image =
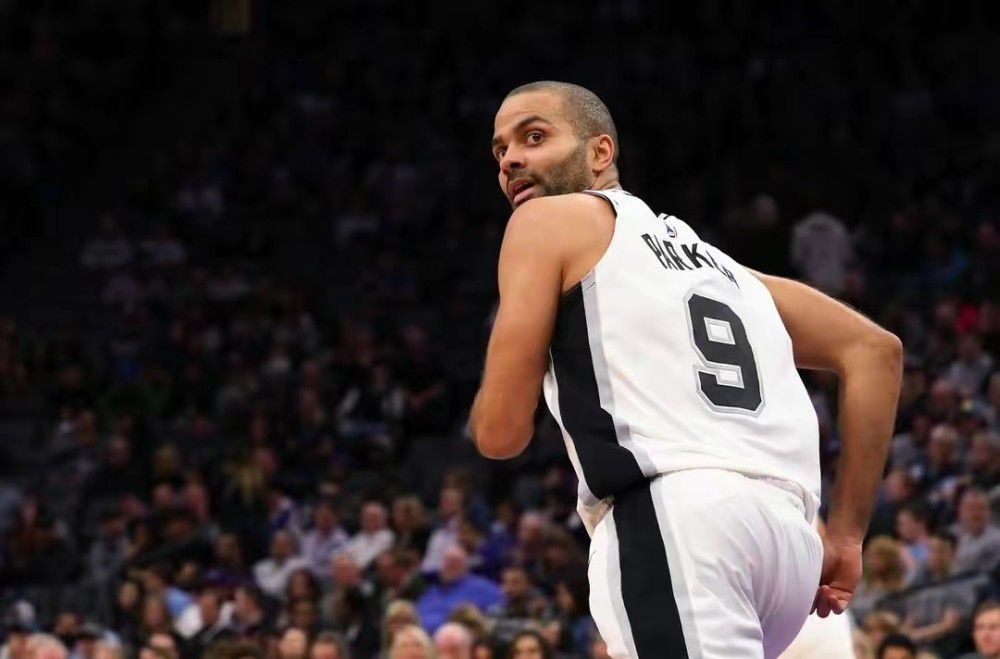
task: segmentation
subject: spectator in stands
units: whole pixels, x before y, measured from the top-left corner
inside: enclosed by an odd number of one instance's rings
[[[565,578],[557,582],[555,595],[556,609],[555,621],[558,625],[556,638],[560,639],[556,646],[558,650],[570,653],[586,654],[594,627],[589,608],[589,586],[585,573]]]
[[[348,540],[348,536],[340,525],[338,510],[332,501],[322,499],[315,507],[313,515],[313,528],[303,536],[301,547],[301,554],[308,562],[309,566],[315,575],[322,578],[327,575],[331,557],[344,548]]]
[[[122,646],[108,642],[102,642],[104,641],[95,643],[93,654],[93,659],[126,659]]]
[[[865,618],[862,628],[872,649],[880,647],[886,637],[899,633],[901,628],[901,617],[892,611],[882,610],[871,611]]]
[[[939,488],[944,484],[948,483],[959,474],[960,466],[956,453],[959,446],[959,436],[955,427],[949,424],[940,424],[931,431],[930,441],[927,448],[925,459],[920,462],[916,468],[919,489],[926,492]]]
[[[988,572],[1000,563],[1000,530],[992,520],[990,512],[989,500],[985,492],[976,488],[969,488],[963,493],[958,506],[957,540],[958,544],[954,567],[956,574],[971,571]]]
[[[957,358],[951,365],[945,376],[955,383],[965,396],[972,396],[977,394],[991,372],[994,365],[993,357],[983,349],[981,337],[976,332],[968,332],[958,337]]]
[[[230,639],[234,635],[228,621],[222,614],[222,599],[220,593],[213,587],[204,587],[198,596],[197,605],[200,621],[200,627],[188,641],[185,653],[193,659],[201,657],[208,647],[216,642]]]
[[[310,648],[308,658],[311,659],[349,659],[342,640],[336,633],[327,631],[317,635]]]
[[[362,507],[360,529],[343,547],[342,551],[351,556],[360,569],[365,570],[377,556],[391,547],[394,541],[394,534],[388,527],[388,514],[386,508],[379,502],[373,501],[367,503]]]
[[[234,593],[233,604],[234,602],[231,624],[233,631],[237,636],[245,638],[257,638],[265,636],[270,632],[270,621],[265,607],[263,592],[255,586],[247,585],[237,587]]]
[[[176,638],[170,633],[157,632],[150,635],[141,649],[139,653],[139,659],[180,659],[180,654]]]
[[[879,600],[888,595],[899,592],[905,585],[906,569],[902,554],[902,548],[896,540],[887,536],[880,536],[870,540],[864,550],[864,565],[863,578],[856,591],[850,607],[857,622],[861,622],[877,605]]]
[[[381,629],[381,645],[385,653],[391,648],[395,634],[401,629],[407,626],[413,626],[422,627],[420,617],[414,604],[407,600],[397,600],[390,603],[385,609]]]
[[[878,648],[877,653],[877,659],[916,659],[917,655],[917,648],[913,641],[904,635],[898,634],[887,636]]]
[[[384,552],[377,558],[375,568],[378,587],[378,596],[383,606],[396,599],[416,600],[426,588],[426,582],[419,570],[420,562],[418,555],[414,551],[406,549],[396,549]]]
[[[255,580],[262,590],[268,595],[275,598],[281,598],[284,594],[289,579],[296,570],[306,567],[311,567],[310,562],[304,557],[297,553],[294,539],[290,531],[278,530],[272,536],[270,557],[262,560],[255,564],[253,571]]]
[[[29,637],[26,644],[24,659],[68,659],[68,653],[66,647],[56,637],[46,634],[36,633]]]
[[[436,659],[437,655],[433,644],[430,638],[424,630],[414,625],[406,625],[398,630],[394,635],[389,651],[389,659]]]
[[[904,611],[904,625],[910,638],[917,643],[944,645],[958,630],[963,618],[971,612],[972,603],[967,584],[948,582],[951,576],[955,550],[955,538],[948,533],[939,531],[931,537],[926,568],[915,580],[914,584],[918,589],[906,595],[903,601]]]
[[[442,568],[443,558],[447,548],[459,542],[459,532],[465,520],[465,496],[460,488],[448,486],[441,488],[439,504],[439,520],[429,539],[427,548],[422,567],[423,572],[439,572]]]
[[[285,631],[281,637],[277,647],[277,652],[279,659],[306,659],[309,642],[307,635],[301,630],[294,628],[290,628]]]
[[[537,606],[533,606],[533,601],[538,597],[530,577],[524,568],[517,566],[512,566],[503,570],[501,578],[501,588],[505,600],[488,611],[493,624],[493,636],[496,642],[504,648],[508,647],[518,633],[534,624],[534,620],[539,611]]]
[[[411,549],[423,556],[430,536],[426,513],[423,505],[419,498],[413,495],[407,495],[395,498],[392,504],[392,519],[395,536],[395,546],[402,548]]]
[[[143,601],[139,629],[142,638],[148,638],[154,634],[172,634],[174,630],[174,622],[163,596],[146,595]]]
[[[930,536],[929,529],[929,514],[925,506],[919,502],[912,502],[905,505],[897,515],[896,531],[902,545],[903,555],[907,568],[907,581],[911,581],[918,572],[925,564],[928,556]]]
[[[961,655],[960,659],[1000,659],[1000,603],[990,601],[982,604],[976,610],[973,625],[973,639],[975,644],[976,652]]]
[[[442,625],[435,633],[433,639],[437,655],[441,659],[471,659],[473,640],[472,634],[461,624],[454,622],[449,622]]]
[[[1000,433],[989,431],[983,431],[977,433],[973,436],[969,452],[968,470],[969,480],[973,487],[988,490],[1000,482]]]
[[[169,564],[159,563],[151,566],[142,573],[143,589],[147,597],[160,598],[165,603],[172,618],[177,618],[190,606],[194,603],[193,598],[186,592],[172,583],[172,576]]]
[[[514,638],[508,655],[509,659],[555,659],[555,654],[547,640],[537,631],[528,629],[521,632]]]
[[[474,604],[481,609],[486,610],[502,601],[502,592],[496,584],[482,577],[470,574],[468,570],[468,555],[462,547],[456,544],[448,548],[444,553],[439,583],[428,588],[418,601],[417,606],[424,628],[433,633],[443,624],[452,611],[459,603],[466,602]]]

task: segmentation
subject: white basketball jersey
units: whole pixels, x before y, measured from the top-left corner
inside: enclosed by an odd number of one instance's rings
[[[820,491],[818,423],[811,401],[794,365],[792,344],[768,290],[755,276],[716,248],[702,242],[687,224],[673,216],[655,213],[640,199],[622,190],[588,191],[609,201],[618,215],[608,250],[588,275],[562,298],[550,347],[550,366],[542,385],[546,402],[560,427],[579,480],[580,512],[590,528],[613,495],[658,474],[693,468],[720,468],[780,481],[795,488],[811,512],[817,508]]]

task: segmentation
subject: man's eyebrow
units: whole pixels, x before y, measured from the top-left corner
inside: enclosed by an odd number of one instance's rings
[[[537,122],[541,122],[552,126],[552,123],[539,115],[530,115],[517,122],[513,129],[515,133],[532,123]],[[497,145],[502,143],[502,139],[498,135],[493,137],[492,142],[492,146],[494,149]]]

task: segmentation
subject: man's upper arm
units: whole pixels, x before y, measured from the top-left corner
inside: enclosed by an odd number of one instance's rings
[[[560,296],[565,253],[557,223],[549,213],[558,212],[559,205],[540,199],[523,205],[514,213],[508,225],[501,248],[498,269],[500,301],[489,344],[473,431],[483,453],[495,455],[520,452],[531,438],[534,414],[544,374],[548,366],[548,351]]]
[[[830,297],[806,285],[787,279],[766,275],[751,271],[769,290],[784,324],[792,340],[796,365],[805,368],[830,370],[841,372],[857,347],[868,349],[874,347],[895,352],[901,349],[898,339],[862,315]]]

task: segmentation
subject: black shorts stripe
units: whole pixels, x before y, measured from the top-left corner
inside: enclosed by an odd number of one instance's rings
[[[553,366],[558,387],[559,406],[563,424],[575,447],[585,479],[591,491],[599,500],[644,480],[644,476],[633,454],[619,444],[612,417],[601,406],[597,377],[590,344],[583,287],[577,286],[566,293],[561,301],[550,347]]]
[[[648,481],[616,495],[612,510],[618,539],[622,595],[635,646],[639,659],[669,658],[674,659],[686,659],[688,655],[677,605],[674,595],[666,551],[658,523]]]

